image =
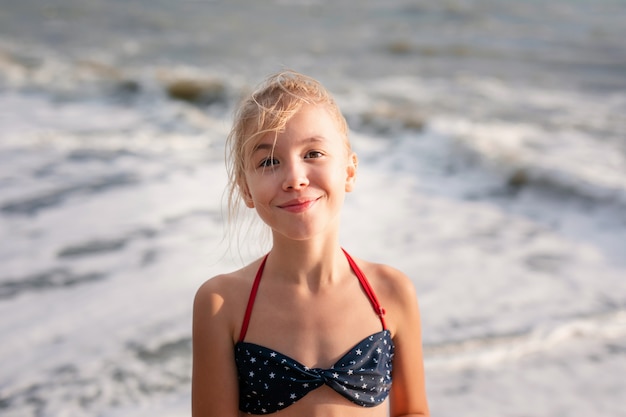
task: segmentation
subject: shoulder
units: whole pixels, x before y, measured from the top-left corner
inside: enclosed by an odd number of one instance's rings
[[[226,327],[232,332],[242,318],[253,281],[255,270],[258,266],[258,260],[251,264],[238,270],[231,272],[214,276],[200,285],[195,295],[193,312],[195,321],[199,321],[203,327],[208,325]]]
[[[390,266],[363,261],[357,261],[368,279],[382,306],[386,310],[385,319],[387,327],[391,332],[395,347],[393,371],[393,385],[390,398],[390,405],[391,415],[416,415],[425,416],[429,415],[424,379],[424,371],[420,316],[415,287],[411,279],[405,274],[399,270]]]
[[[254,268],[259,266],[257,261],[239,270],[230,273],[218,275],[207,280],[197,290],[194,301],[192,333],[192,415],[237,415],[237,378],[233,347],[238,335],[249,293],[255,273]],[[215,385],[216,380],[221,382]]]
[[[391,266],[383,264],[359,260],[359,263],[370,284],[374,287],[374,290],[382,296],[400,300],[411,299],[415,297],[415,289],[412,281],[405,273]]]
[[[250,289],[257,270],[258,270],[261,260],[259,259],[237,270],[212,277],[205,281],[198,289],[195,296],[196,302],[206,302],[210,300],[218,301],[227,300],[240,299],[243,295],[242,291],[245,292]]]
[[[231,301],[235,298],[239,288],[245,285],[245,280],[244,275],[239,271],[229,273],[221,274],[213,277],[204,282],[198,289],[195,296],[195,305],[211,305],[217,308],[222,307],[226,301]]]
[[[370,262],[358,259],[358,263],[373,289],[381,305],[386,311],[387,323],[393,334],[405,322],[412,319],[419,320],[419,310],[416,289],[411,279],[403,272],[391,266],[383,264]]]

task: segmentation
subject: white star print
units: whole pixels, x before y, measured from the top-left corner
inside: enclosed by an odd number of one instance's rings
[[[276,357],[276,353],[275,352],[271,352],[270,355],[272,357]]]
[[[380,353],[378,354],[382,353],[382,349],[381,348],[378,348],[376,349],[377,353]]]
[[[353,370],[349,369],[351,370],[348,370],[348,375],[352,375],[353,374]]]
[[[251,363],[255,363],[256,362],[256,358],[254,357],[253,356],[250,360]]]
[[[339,374],[335,372],[335,373],[332,374],[333,378],[338,378],[339,376]]]
[[[357,349],[355,353],[358,355],[361,355],[362,353],[363,352],[359,349]]]
[[[250,377],[254,377],[254,372],[252,371],[250,371],[249,374]]]
[[[309,386],[309,384],[308,383],[304,383],[303,386],[303,388],[308,388]]]
[[[269,375],[269,376],[271,379],[275,378],[275,373],[271,372]]]
[[[291,399],[295,399],[296,397],[296,396],[293,392],[290,396]]]

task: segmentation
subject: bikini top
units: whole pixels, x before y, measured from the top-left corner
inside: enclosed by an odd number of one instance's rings
[[[348,253],[343,251],[353,271],[357,276],[375,311],[379,316],[384,329],[365,338],[359,342],[346,353],[329,369],[309,368],[294,359],[272,349],[252,343],[244,342],[252,309],[267,256],[263,260],[256,275],[249,299],[239,339],[235,346],[235,360],[238,374],[239,390],[239,409],[249,414],[269,414],[287,407],[302,398],[311,391],[325,384],[352,402],[364,407],[371,407],[381,404],[389,395],[394,347],[390,331],[385,327],[384,312],[365,276]]]

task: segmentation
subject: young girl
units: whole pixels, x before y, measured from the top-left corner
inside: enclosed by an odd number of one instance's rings
[[[316,80],[288,70],[269,77],[238,109],[228,141],[230,156],[230,212],[234,214],[240,201],[255,212],[271,228],[272,246],[268,254],[239,270],[210,279],[199,288],[194,302],[193,343],[192,410],[194,417],[228,417],[249,414],[273,414],[283,417],[418,416],[429,415],[425,391],[419,313],[414,289],[407,276],[393,268],[351,257],[339,244],[340,214],[346,193],[353,190],[357,172],[357,157],[350,147],[347,124],[331,95]]]

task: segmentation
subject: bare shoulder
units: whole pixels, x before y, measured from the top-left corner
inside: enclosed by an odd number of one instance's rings
[[[387,265],[373,263],[359,260],[357,262],[367,277],[382,306],[386,310],[385,319],[386,326],[391,332],[394,344],[393,386],[390,397],[390,415],[397,416],[402,415],[429,416],[424,379],[424,369],[421,331],[421,322],[417,296],[415,287],[411,279],[402,271]]]
[[[409,277],[403,272],[391,266],[383,264],[359,260],[359,263],[368,280],[374,288],[376,292],[383,296],[395,299],[410,299],[414,298],[415,290],[413,283]]]
[[[399,325],[404,322],[410,317],[415,319],[419,319],[419,312],[417,296],[415,287],[411,279],[403,272],[391,266],[383,264],[370,262],[362,260],[358,260],[357,262],[365,274],[380,302],[382,307],[386,310],[387,323],[394,334]]]
[[[240,287],[244,286],[246,281],[245,276],[240,270],[232,272],[218,275],[211,278],[204,282],[198,289],[196,293],[195,300],[196,303],[204,303],[215,302],[219,303],[227,300],[232,301],[236,296]]]
[[[252,264],[235,271],[215,276],[204,282],[197,290],[194,301],[194,315],[197,319],[213,321],[229,328],[229,331],[233,331],[235,326],[239,321],[243,313],[249,292],[252,285],[254,270],[257,262],[253,262]]]
[[[210,278],[198,288],[194,301],[192,335],[193,354],[192,377],[192,415],[205,415],[232,416],[237,415],[237,377],[233,347],[237,337],[254,274],[252,270],[258,263],[255,262],[239,270]],[[216,380],[221,382],[215,385]]]

